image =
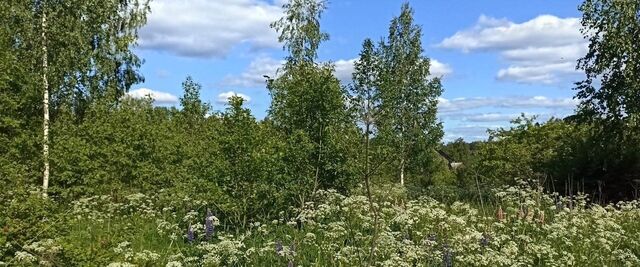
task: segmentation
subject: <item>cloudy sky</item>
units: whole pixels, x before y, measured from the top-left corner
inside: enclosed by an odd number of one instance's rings
[[[581,72],[575,70],[575,60],[586,53],[586,42],[581,38],[578,7],[580,2],[572,0],[555,1],[493,0],[476,1],[454,0],[433,0],[429,1],[409,1],[415,12],[415,21],[423,27],[423,44],[426,55],[432,59],[432,75],[443,76],[444,92],[439,103],[439,117],[445,123],[445,142],[460,137],[470,140],[484,139],[488,128],[508,126],[510,120],[520,114],[537,115],[542,119],[565,116],[572,113],[576,103],[573,99],[573,82],[582,78]],[[281,17],[283,0],[153,0],[147,25],[141,31],[137,53],[146,60],[142,70],[147,82],[134,87],[130,93],[135,96],[153,95],[158,105],[176,105],[181,93],[181,83],[188,74],[203,85],[202,98],[218,110],[224,109],[227,97],[236,94],[249,100],[248,106],[258,118],[264,117],[270,100],[262,75],[273,75],[280,64],[284,54],[269,23]],[[349,80],[355,59],[365,38],[379,40],[387,34],[389,21],[400,12],[401,0],[372,1],[368,0],[332,0],[322,19],[322,27],[330,36],[330,40],[322,45],[319,52],[320,60],[334,62],[337,76],[345,82]]]

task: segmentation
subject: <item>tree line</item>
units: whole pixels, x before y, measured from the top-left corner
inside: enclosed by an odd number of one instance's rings
[[[597,192],[605,199],[631,198],[640,170],[639,135],[640,93],[640,20],[637,16],[640,6],[637,1],[587,0],[580,6],[584,36],[590,41],[589,51],[577,64],[588,76],[574,87],[581,103],[573,117],[541,123],[522,117],[512,128],[493,131],[489,140],[470,144],[460,140],[443,146],[443,126],[437,118],[437,100],[444,90],[440,78],[430,76],[430,60],[424,53],[421,27],[414,21],[412,8],[406,3],[389,24],[388,34],[378,42],[364,39],[350,84],[344,85],[334,76],[334,65],[318,61],[318,48],[330,37],[319,25],[326,1],[292,0],[285,5],[283,17],[271,25],[288,55],[277,76],[265,79],[272,100],[266,118],[258,121],[236,96],[231,98],[226,110],[216,113],[200,97],[201,85],[188,77],[184,82],[180,107],[155,107],[151,99],[136,100],[125,96],[130,87],[144,80],[138,69],[144,61],[133,53],[139,29],[145,24],[149,1],[137,0],[78,1],[74,0],[37,0],[0,2],[0,17],[4,26],[0,30],[0,181],[4,187],[26,188],[40,184],[42,193],[65,202],[87,195],[110,194],[117,197],[134,191],[167,190],[182,195],[211,200],[228,221],[241,226],[256,218],[266,218],[313,200],[315,191],[332,188],[346,194],[384,183],[400,183],[413,195],[444,195],[450,188],[453,196],[476,196],[496,185],[513,183],[515,178],[535,178],[544,183],[548,189],[566,193]],[[451,170],[438,150],[465,164],[462,169]]]

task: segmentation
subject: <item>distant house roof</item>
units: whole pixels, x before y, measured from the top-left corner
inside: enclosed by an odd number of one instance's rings
[[[449,155],[443,151],[439,149],[436,149],[436,152],[445,159],[447,160],[449,168],[454,170],[463,165],[463,163],[461,162],[457,162]]]

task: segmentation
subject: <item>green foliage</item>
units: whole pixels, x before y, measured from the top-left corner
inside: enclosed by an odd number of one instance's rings
[[[326,1],[292,0],[284,6],[285,16],[272,24],[288,54],[284,67],[266,83],[273,100],[267,117],[259,122],[239,97],[232,97],[225,111],[212,113],[210,105],[199,98],[202,86],[187,76],[179,108],[154,106],[152,98],[134,99],[124,94],[133,84],[143,80],[137,71],[142,61],[131,51],[149,8],[146,0],[71,1],[42,1],[0,1],[0,87],[0,187],[0,265],[106,266],[183,266],[327,265],[354,266],[373,263],[377,266],[449,265],[492,266],[533,265],[639,265],[638,201],[606,206],[592,205],[582,193],[591,193],[594,202],[637,198],[640,185],[640,139],[638,125],[638,7],[636,2],[587,0],[582,6],[584,33],[591,39],[590,51],[578,65],[587,72],[587,80],[578,84],[578,96],[582,101],[579,115],[540,123],[524,116],[513,121],[513,127],[491,131],[489,141],[468,144],[461,140],[439,147],[443,128],[436,118],[437,99],[443,91],[440,79],[430,76],[430,60],[423,55],[421,28],[414,23],[412,10],[407,3],[391,22],[388,37],[377,45],[365,39],[350,86],[342,86],[331,63],[318,63],[318,48],[329,36],[319,28]],[[31,186],[39,184],[41,159],[42,29],[38,24],[45,13],[50,23],[46,33],[52,96],[51,150],[51,186],[48,199]],[[522,185],[521,179],[538,180],[535,188]],[[543,189],[565,193],[567,197],[543,193]],[[408,183],[396,186],[398,172]],[[449,165],[449,156],[462,167]]]
[[[579,7],[582,14],[582,33],[590,43],[588,53],[578,61],[578,68],[585,72],[586,79],[576,84],[576,98],[581,100],[577,118],[582,122],[589,123],[589,153],[594,153],[596,160],[588,159],[582,163],[591,163],[591,170],[581,173],[591,180],[596,179],[613,187],[611,191],[628,191],[629,185],[638,188],[640,184],[640,167],[640,113],[640,15],[640,3],[636,1],[613,1],[587,0]]]
[[[334,188],[346,192],[353,184],[351,177],[352,172],[349,160],[356,126],[349,120],[344,89],[340,86],[340,82],[333,74],[333,65],[316,63],[318,45],[329,37],[320,31],[319,22],[321,14],[325,7],[323,2],[294,0],[285,6],[285,17],[272,25],[280,34],[279,39],[290,53],[280,76],[273,80],[267,81],[272,100],[268,115],[274,126],[288,136],[309,140],[314,147],[304,158],[311,163],[312,168],[296,167],[307,170],[297,174],[301,176],[313,177],[312,192],[320,188]],[[300,158],[286,164],[291,165],[301,164]],[[301,143],[301,152],[308,145]]]
[[[439,78],[430,79],[430,63],[428,58],[424,56],[421,42],[422,32],[420,26],[415,25],[413,19],[413,12],[408,4],[404,4],[400,15],[392,20],[389,29],[389,34],[385,41],[380,44],[379,57],[380,66],[378,80],[380,95],[380,117],[377,122],[380,137],[385,145],[389,146],[394,152],[395,160],[394,164],[399,171],[401,183],[406,169],[422,169],[421,162],[414,161],[420,156],[431,157],[430,151],[439,143],[443,133],[441,123],[437,122],[436,114],[437,106],[437,99],[443,91]]]
[[[322,0],[291,0],[282,6],[285,11],[285,15],[277,21],[272,23],[271,27],[275,29],[279,34],[278,41],[284,44],[283,48],[290,53],[287,59],[288,64],[299,64],[305,62],[314,62],[317,58],[317,53],[320,43],[329,39],[328,34],[320,31],[320,20],[322,12],[326,9],[326,1]]]
[[[23,186],[41,177],[41,163],[42,131],[43,91],[42,69],[43,43],[47,48],[49,87],[51,94],[51,118],[53,122],[62,117],[66,123],[74,123],[82,120],[87,110],[100,101],[115,102],[135,83],[142,81],[142,76],[136,71],[142,62],[130,49],[135,46],[138,29],[145,23],[148,6],[146,1],[131,0],[83,1],[3,1],[0,5],[0,22],[3,26],[0,35],[0,165],[0,182],[9,186]],[[41,23],[43,14],[47,14],[46,43],[43,39]]]
[[[183,92],[183,97],[180,98],[180,104],[183,110],[183,112],[188,118],[193,119],[198,119],[202,120],[207,114],[210,108],[208,105],[203,104],[200,98],[201,85],[193,81],[192,77],[188,76],[182,85],[184,93]]]
[[[555,118],[544,124],[536,123],[535,118],[528,118],[523,116],[511,122],[515,125],[509,129],[502,128],[494,131],[490,131],[490,142],[485,143],[480,146],[476,163],[477,171],[486,178],[485,182],[493,184],[500,184],[511,183],[519,178],[541,178],[547,175],[551,175],[549,165],[556,159],[561,148],[575,128],[571,125]]]
[[[638,117],[640,113],[640,15],[640,1],[618,1],[586,0],[580,7],[582,14],[582,31],[585,37],[590,41],[589,52],[579,60],[578,68],[585,71],[586,79],[576,84],[577,98],[582,100],[580,107],[580,114],[590,120],[602,119],[601,124],[611,132],[621,134],[627,129],[638,129]],[[599,88],[595,87],[599,84]]]

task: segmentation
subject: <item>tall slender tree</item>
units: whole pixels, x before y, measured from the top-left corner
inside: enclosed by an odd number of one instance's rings
[[[354,72],[352,76],[353,83],[350,87],[351,99],[351,103],[350,107],[356,115],[356,121],[361,127],[361,133],[364,145],[364,180],[368,189],[372,173],[370,165],[371,161],[371,139],[376,129],[375,122],[380,110],[380,94],[378,90],[378,59],[374,44],[370,39],[366,39],[363,43],[359,58],[354,65]]]
[[[47,21],[46,0],[44,0],[40,3],[42,15],[41,23],[42,55],[42,72],[43,94],[43,163],[44,167],[43,174],[43,196],[47,198],[47,194],[49,183],[50,168],[49,161],[49,124],[50,120],[49,115],[49,98],[48,67],[48,57],[47,34]]]
[[[430,59],[424,56],[421,42],[422,32],[421,27],[414,24],[413,11],[406,2],[402,7],[400,15],[392,19],[387,39],[380,43],[380,68],[379,87],[381,98],[381,113],[379,121],[380,135],[395,152],[400,183],[404,186],[407,167],[412,163],[412,156],[416,156],[422,151],[432,150],[442,137],[442,126],[436,119],[437,101],[443,90],[439,77],[430,79]]]
[[[360,126],[364,152],[364,163],[363,174],[370,210],[374,216],[374,233],[371,243],[369,260],[373,259],[373,254],[375,250],[377,236],[378,218],[378,214],[375,209],[374,202],[371,191],[371,178],[374,173],[371,167],[372,158],[378,159],[379,153],[372,155],[374,151],[380,151],[372,149],[371,140],[376,130],[376,119],[380,111],[380,94],[378,88],[379,65],[377,52],[373,43],[370,39],[366,39],[363,43],[359,58],[354,65],[354,72],[352,76],[352,84],[350,87],[351,98],[351,103],[350,107],[356,116],[356,121]]]
[[[317,51],[321,42],[328,39],[328,35],[320,30],[320,17],[326,6],[325,1],[307,0],[291,0],[288,4],[284,4],[285,16],[271,25],[279,34],[279,40],[283,43],[283,47],[289,54],[278,78],[269,82],[268,86],[272,99],[269,116],[275,126],[282,130],[289,136],[304,134],[313,142],[314,150],[309,156],[313,163],[311,176],[313,177],[313,193],[316,189],[331,187],[345,190],[350,179],[345,169],[346,164],[338,163],[347,161],[348,156],[345,150],[349,146],[344,146],[339,138],[351,130],[346,110],[346,101],[345,92],[337,78],[333,74],[334,68],[331,64],[317,63]]]

